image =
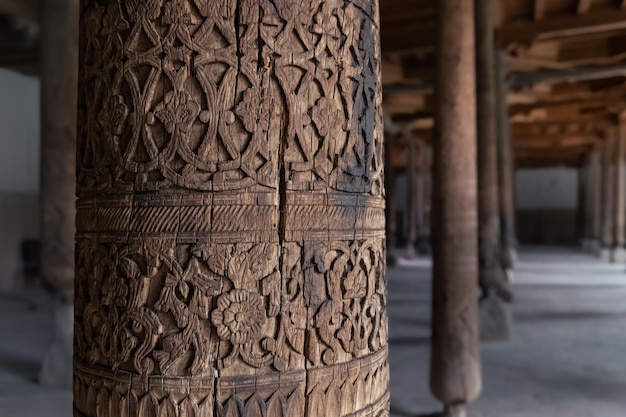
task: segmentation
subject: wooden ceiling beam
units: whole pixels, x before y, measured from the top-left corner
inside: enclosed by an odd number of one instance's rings
[[[589,10],[593,2],[592,0],[578,0],[577,10],[577,14],[580,15],[586,14]]]
[[[617,30],[626,28],[626,9],[619,10],[606,8],[608,9],[601,9],[581,15],[572,15],[555,17],[532,22],[521,21],[504,25],[500,33],[500,37],[502,46],[508,46],[514,43],[522,43],[529,44],[536,40],[548,40],[613,30]]]
[[[534,20],[537,21],[543,20],[545,16],[546,2],[548,0],[534,0]]]

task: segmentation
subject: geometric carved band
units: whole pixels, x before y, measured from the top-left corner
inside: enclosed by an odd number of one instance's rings
[[[180,378],[161,376],[144,377],[121,371],[113,372],[75,362],[74,381],[75,399],[74,416],[113,416],[139,415],[147,417],[211,417],[215,416],[224,417],[293,417],[326,415],[329,410],[337,410],[336,417],[379,417],[387,415],[389,396],[386,383],[388,379],[387,349],[383,348],[370,356],[333,366],[305,371],[295,371],[267,374],[257,377],[197,377],[186,379],[183,386]]]
[[[84,239],[97,234],[102,242],[128,241],[135,239],[173,239],[180,243],[196,243],[200,242],[229,243],[235,239],[240,242],[277,242],[279,217],[278,196],[273,192],[242,195],[178,194],[163,196],[145,195],[110,197],[104,199],[95,197],[79,200],[77,218],[78,236]],[[338,193],[330,194],[322,193],[316,194],[291,192],[287,194],[286,223],[287,227],[285,239],[289,241],[300,241],[306,239],[353,239],[383,237],[384,227],[384,200],[376,197]]]

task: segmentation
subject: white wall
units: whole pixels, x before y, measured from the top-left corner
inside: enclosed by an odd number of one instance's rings
[[[25,76],[0,68],[0,192],[6,191],[28,193],[37,193],[39,185],[39,152],[40,118],[39,82],[37,78]]]
[[[575,210],[577,206],[578,190],[578,171],[570,168],[542,168],[540,169],[522,169],[517,172],[516,194],[518,210],[556,209],[557,210],[570,209]]]

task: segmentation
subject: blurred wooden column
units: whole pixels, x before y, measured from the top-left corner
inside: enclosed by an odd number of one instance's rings
[[[393,266],[396,262],[397,234],[397,181],[396,170],[393,164],[392,152],[395,143],[393,134],[385,132],[385,181],[386,203],[385,212],[386,220],[387,261],[389,266]]]
[[[603,178],[602,172],[603,170],[603,164],[602,162],[604,150],[604,143],[595,145],[591,155],[591,163],[592,173],[591,177],[592,187],[592,224],[591,229],[592,229],[590,245],[590,251],[596,255],[600,255],[602,228],[602,220]]]
[[[586,226],[586,203],[588,200],[588,196],[587,179],[589,170],[587,162],[583,159],[580,163],[577,170],[577,194],[576,217],[576,234],[581,245],[584,246]]]
[[[418,142],[418,147],[417,182],[416,192],[417,204],[416,210],[417,214],[417,237],[416,242],[419,253],[429,253],[429,237],[427,219],[426,215],[427,211],[427,201],[429,200],[427,187],[429,164],[429,151],[425,142],[421,138]]]
[[[466,405],[478,397],[482,387],[478,326],[477,301],[478,296],[477,219],[476,126],[475,36],[472,0],[440,0],[436,2],[437,20],[437,71],[435,116],[437,137],[434,142],[433,215],[433,304],[430,381],[431,391],[445,406],[445,413],[449,416],[459,417],[467,415]]]
[[[75,208],[76,112],[78,45],[78,0],[45,0],[40,3],[41,32],[40,37],[41,119],[41,210],[42,280],[57,293],[57,302],[54,314],[54,339],[46,354],[40,374],[40,381],[47,385],[71,387],[72,363],[73,308],[74,274]]]
[[[505,268],[513,268],[516,257],[516,242],[514,190],[514,181],[513,150],[511,137],[507,98],[505,52],[498,49],[495,59],[496,79],[497,132],[498,142],[498,153],[500,226],[501,242]]]
[[[407,143],[407,158],[408,162],[406,170],[407,176],[408,224],[408,232],[406,246],[406,253],[408,258],[416,258],[416,245],[418,237],[418,229],[419,225],[418,220],[419,198],[418,193],[418,157],[419,152],[418,139],[409,132],[404,136]]]
[[[506,340],[511,337],[512,325],[510,306],[506,303],[512,299],[502,259],[500,228],[500,207],[498,154],[499,142],[497,134],[496,82],[495,65],[495,49],[493,19],[493,0],[476,0],[475,7],[476,30],[477,108],[478,201],[479,237],[479,283],[483,294],[480,301],[480,340]]]
[[[624,158],[626,135],[626,119],[621,115],[616,134],[615,165],[615,173],[614,178],[615,184],[614,193],[615,197],[614,228],[614,232],[615,246],[612,255],[612,262],[626,262],[626,251],[625,247],[626,239],[626,179],[625,158]]]
[[[494,30],[492,22],[492,0],[476,0],[475,14],[476,22],[477,117],[478,192],[479,244],[479,281],[484,293],[489,295],[505,285],[505,274],[502,266],[500,252],[500,211],[498,185],[498,139],[496,133],[497,117],[494,54]]]
[[[600,256],[603,260],[610,261],[611,257],[611,253],[614,245],[614,217],[615,209],[614,204],[615,200],[614,196],[615,186],[614,163],[614,155],[616,147],[616,138],[617,132],[614,126],[606,130],[606,135],[602,157],[602,194],[601,243]]]

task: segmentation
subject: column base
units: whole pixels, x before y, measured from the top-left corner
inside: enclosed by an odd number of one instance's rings
[[[412,244],[411,244],[406,247],[405,255],[407,259],[413,259],[417,258],[417,252],[414,245]]]
[[[590,239],[584,238],[586,239],[582,239],[580,245],[582,250],[587,252],[591,250],[591,243]]]
[[[618,248],[616,248],[612,251],[612,255],[611,260],[614,263],[625,263],[626,261],[626,249],[622,247]]]
[[[612,250],[609,248],[601,248],[599,251],[599,255],[598,255],[602,260],[607,262],[611,262],[612,254]]]
[[[591,254],[598,256],[600,256],[600,252],[601,246],[599,241],[595,239],[589,239],[589,249],[588,249]]]
[[[507,341],[512,338],[513,328],[513,324],[511,306],[492,292],[486,297],[480,300],[479,307],[480,340],[485,342],[498,341]]]
[[[66,302],[60,302],[55,306],[54,317],[54,333],[52,343],[46,351],[39,377],[39,382],[43,385],[58,388],[72,389],[73,360],[73,304]]]

